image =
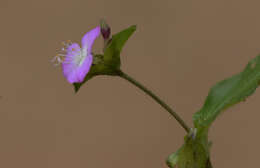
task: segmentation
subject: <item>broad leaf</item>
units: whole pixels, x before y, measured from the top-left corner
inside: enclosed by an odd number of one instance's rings
[[[216,118],[222,111],[231,106],[242,101],[243,101],[255,91],[259,84],[260,78],[260,55],[259,55],[248,63],[244,70],[240,73],[233,76],[218,83],[213,87],[211,89],[201,110],[194,114],[193,118],[195,127],[208,127]]]

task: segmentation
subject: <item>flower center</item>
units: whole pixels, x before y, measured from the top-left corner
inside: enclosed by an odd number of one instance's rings
[[[87,55],[87,48],[79,48],[78,52],[77,49],[73,48],[72,47],[72,52],[75,52],[73,53],[74,57],[74,62],[77,66],[81,66],[85,59]]]
[[[59,65],[62,63],[72,63],[77,66],[81,66],[85,59],[87,55],[88,49],[87,47],[81,48],[80,47],[77,43],[73,43],[70,41],[65,41],[67,42],[62,42],[63,47],[62,48],[57,55],[53,58],[52,62],[54,62],[54,65]]]

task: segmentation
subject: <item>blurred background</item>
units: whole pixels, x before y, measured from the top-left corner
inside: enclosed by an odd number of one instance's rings
[[[259,0],[220,0],[216,1],[200,0],[195,1],[189,0],[142,0],[44,0],[0,0],[0,18],[1,22],[0,33],[0,75],[1,79],[0,90],[0,167],[9,168],[19,167],[24,168],[98,168],[102,167],[111,168],[123,167],[128,168],[166,168],[165,160],[169,154],[176,151],[183,143],[184,131],[173,118],[149,97],[133,86],[122,79],[115,77],[100,76],[91,80],[81,88],[78,94],[74,93],[73,87],[64,79],[60,67],[54,67],[50,61],[56,54],[56,50],[61,48],[61,42],[65,40],[80,42],[82,36],[88,31],[98,25],[101,18],[105,18],[112,28],[113,34],[133,24],[137,24],[137,31],[129,40],[122,52],[122,69],[152,90],[157,94],[178,112],[191,127],[192,125],[191,115],[201,108],[210,87],[218,81],[230,76],[242,70],[248,61],[260,53],[260,43]],[[259,131],[259,108],[260,93],[258,89],[255,94],[246,101],[228,110],[217,119],[210,130],[210,138],[213,142],[211,154],[214,167],[218,168],[231,167],[241,168],[248,167],[257,167],[259,163],[260,138]],[[101,36],[95,43],[94,52],[101,52],[102,42]]]

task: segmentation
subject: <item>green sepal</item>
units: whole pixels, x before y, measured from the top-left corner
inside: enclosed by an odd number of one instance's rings
[[[107,75],[114,76],[118,74],[118,69],[116,69],[112,68],[103,61],[103,55],[95,55],[94,58],[93,63],[90,70],[86,76],[83,82],[79,83],[73,83],[74,87],[74,91],[77,92],[78,92],[81,86],[86,82],[96,76],[101,75]]]

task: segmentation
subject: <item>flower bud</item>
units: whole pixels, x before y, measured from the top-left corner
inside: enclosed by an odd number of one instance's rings
[[[107,41],[108,40],[110,36],[111,30],[109,26],[105,21],[104,19],[101,19],[100,24],[101,29],[101,33],[105,41]]]

